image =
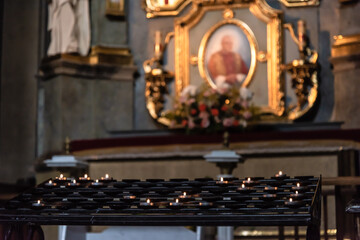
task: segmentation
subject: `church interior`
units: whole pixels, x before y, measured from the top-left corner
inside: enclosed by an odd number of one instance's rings
[[[360,204],[359,197],[360,175],[360,88],[356,88],[360,73],[360,4],[357,0],[47,0],[36,1],[0,0],[1,31],[0,48],[0,157],[0,239],[195,239],[199,240],[268,239],[360,239]],[[139,201],[127,206],[128,212],[115,207],[115,201],[121,202],[125,190],[115,196],[99,191],[99,201],[105,206],[103,222],[80,224],[86,214],[101,220],[101,211],[93,215],[75,205],[82,203],[81,191],[73,190],[74,205],[65,209],[63,202],[71,202],[71,197],[53,191],[26,210],[26,200],[16,200],[30,189],[50,189],[53,180],[59,185],[73,186],[64,179],[83,181],[89,177],[86,188],[97,189],[97,185],[110,184],[113,190],[126,185]],[[203,207],[205,196],[212,194],[212,207]],[[147,186],[151,186],[145,202],[139,196]],[[58,221],[56,217],[73,215],[75,219]],[[97,198],[85,196],[89,207]],[[110,222],[105,218],[111,215],[119,221]],[[18,220],[21,214],[35,218]],[[35,220],[38,215],[49,224]],[[180,204],[173,196],[180,193]],[[198,185],[207,181],[212,186]],[[310,217],[305,221],[300,218],[305,215]],[[188,196],[181,189],[189,189]],[[164,200],[156,200],[159,193]],[[45,201],[51,194],[53,201]],[[273,187],[282,191],[266,190]],[[152,217],[160,213],[158,220]]]

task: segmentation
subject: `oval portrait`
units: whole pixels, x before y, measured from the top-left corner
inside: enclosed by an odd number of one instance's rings
[[[251,29],[243,22],[239,20],[234,19],[230,20],[225,20],[213,26],[204,36],[201,42],[199,50],[199,70],[202,77],[214,88],[220,88],[232,86],[248,86],[252,78],[256,65],[257,43]]]

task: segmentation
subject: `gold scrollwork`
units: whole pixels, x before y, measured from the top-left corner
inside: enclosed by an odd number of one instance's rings
[[[319,68],[317,63],[318,57],[318,53],[314,50],[310,49],[308,38],[306,34],[306,22],[303,20],[298,20],[298,35],[297,37],[291,24],[284,24],[284,27],[289,30],[290,34],[294,41],[298,46],[299,51],[300,59],[296,59],[285,65],[281,67],[290,73],[291,77],[291,84],[297,98],[297,103],[295,107],[290,106],[288,110],[288,119],[293,120],[301,117],[307,113],[314,105],[318,95],[318,81],[317,76]]]
[[[254,74],[256,67],[257,60],[256,58],[258,50],[258,45],[255,37],[252,31],[247,24],[237,19],[226,19],[211,27],[207,33],[204,36],[200,44],[198,56],[199,62],[198,67],[199,65],[199,70],[201,77],[207,81],[212,88],[216,88],[215,83],[211,79],[208,72],[206,71],[205,60],[205,52],[207,48],[208,42],[210,38],[214,33],[218,29],[226,25],[234,25],[242,29],[246,36],[250,44],[251,60],[249,71],[244,81],[243,86],[247,87],[250,83]]]
[[[266,62],[269,57],[268,54],[264,51],[259,51],[256,57],[259,62]]]
[[[298,7],[315,6],[319,6],[320,2],[320,0],[281,0],[279,1],[287,7]]]
[[[187,5],[191,3],[191,0],[174,0],[170,1],[158,0],[143,0],[142,5],[146,12],[147,12],[146,17],[149,18],[153,18],[159,16],[175,16],[179,14]]]

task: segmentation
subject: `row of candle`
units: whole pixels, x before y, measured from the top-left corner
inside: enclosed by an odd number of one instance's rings
[[[108,175],[110,174],[105,174],[105,177],[101,177],[100,180],[102,182],[114,181],[113,180],[113,178]],[[83,181],[81,182],[88,181],[92,181],[90,177],[86,174],[85,173],[83,177],[79,177],[79,181]],[[62,174],[61,173],[59,177],[56,177],[56,181],[68,181],[68,179]],[[279,173],[275,175],[275,178],[284,178],[288,176],[281,171],[279,171]],[[221,178],[217,183],[221,184],[226,183],[228,183],[228,181],[225,181],[224,178]],[[252,178],[246,178],[248,179],[242,182],[247,183],[252,183],[254,182],[250,179]],[[97,179],[98,181],[95,182],[99,182],[99,180]]]
[[[289,207],[291,208],[304,206],[307,203],[291,198],[287,199],[289,200],[284,201],[284,205],[285,207]],[[168,203],[167,207],[174,209],[179,208],[184,206],[184,203],[179,201],[178,197],[175,201]],[[154,207],[154,202],[151,202],[150,198],[145,200],[147,201],[143,201],[139,203],[139,207],[142,208],[150,208]],[[201,201],[192,206],[203,208],[206,208],[210,207],[214,204],[213,203],[205,201]],[[32,204],[32,208],[35,209],[42,209],[46,206],[45,203],[40,200],[38,200]]]
[[[94,183],[86,173],[83,177],[78,178],[78,182],[74,179],[71,181],[65,177],[61,173],[60,176],[55,179],[56,183],[49,179],[49,182],[45,183],[44,186],[49,188],[57,186],[57,182],[63,182],[67,183],[65,186],[72,188],[80,186],[81,185],[77,182],[84,183],[91,182],[91,187],[96,188],[100,188],[104,186],[104,183],[113,181],[113,177],[112,179],[107,173],[105,177],[101,177],[100,180],[96,179]],[[237,190],[238,192],[243,193],[249,193],[256,190],[250,187],[257,183],[256,181],[251,180],[251,178],[247,178],[246,180],[242,181],[242,185]],[[300,186],[300,183],[297,183],[296,186],[290,187],[294,191],[304,191],[308,190],[308,186]],[[266,191],[272,192],[277,191],[278,187],[269,186],[267,186],[263,189]],[[221,177],[220,181],[217,181],[216,184],[221,185],[226,185],[230,182]],[[283,174],[281,171],[275,176],[285,176],[287,175]]]

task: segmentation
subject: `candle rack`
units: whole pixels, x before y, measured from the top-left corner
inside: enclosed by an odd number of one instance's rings
[[[69,187],[68,183],[76,179],[68,178],[64,182],[58,181],[56,185],[50,188],[45,184],[55,180],[50,179],[7,202],[4,207],[0,208],[0,223],[10,229],[3,234],[17,234],[14,226],[18,225],[37,226],[37,230],[41,231],[40,225],[117,225],[140,226],[144,225],[163,226],[197,226],[201,225],[234,226],[308,226],[308,239],[319,239],[320,209],[321,178],[307,176],[298,178],[286,178],[276,179],[252,178],[252,191],[241,191],[242,184],[249,179],[227,179],[221,183],[212,179],[197,179],[193,180],[181,179],[173,179],[166,181],[161,179],[142,181],[134,179],[119,181],[115,180],[103,182],[99,182],[100,186],[92,187],[95,182],[90,180],[74,186]],[[292,198],[296,193],[293,189],[297,183],[306,187],[306,192],[302,192],[302,197],[293,199],[293,203],[289,203],[291,194]],[[188,189],[184,195],[183,189]],[[7,235],[2,238],[7,239]]]

